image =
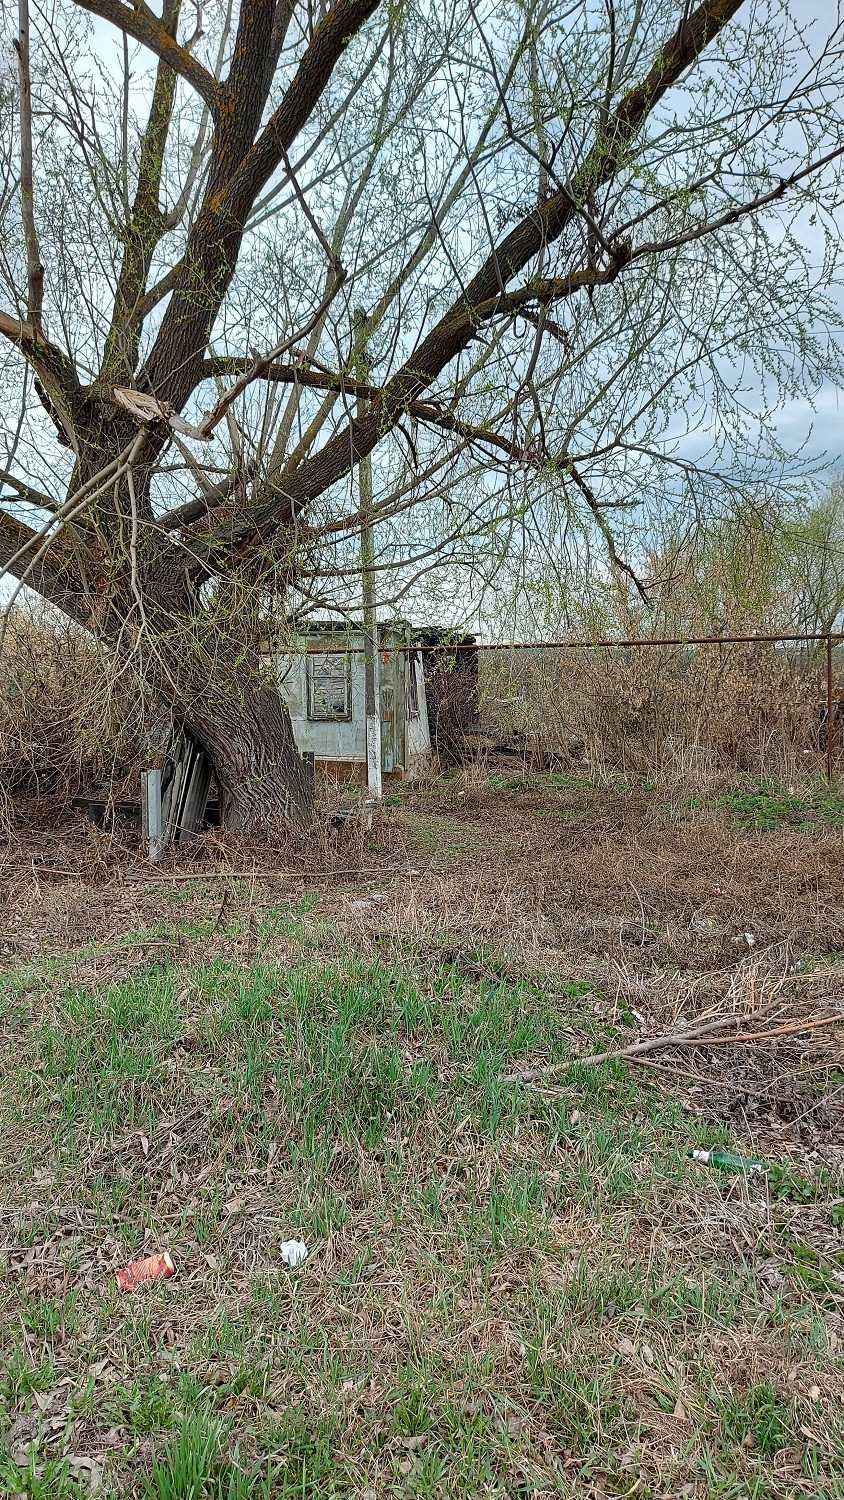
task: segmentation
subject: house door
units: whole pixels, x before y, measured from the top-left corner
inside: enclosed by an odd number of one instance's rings
[[[381,733],[381,763],[383,772],[392,772],[395,767],[395,690],[392,684],[382,683],[380,691]]]
[[[383,773],[405,770],[405,712],[403,674],[404,668],[404,658],[401,652],[394,650],[382,650],[380,668],[381,761]]]

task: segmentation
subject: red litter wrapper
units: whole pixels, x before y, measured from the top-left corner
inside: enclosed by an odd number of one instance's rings
[[[162,1277],[168,1278],[174,1274],[174,1265],[169,1252],[154,1254],[141,1260],[131,1263],[116,1273],[117,1286],[124,1292],[132,1291],[145,1282]]]

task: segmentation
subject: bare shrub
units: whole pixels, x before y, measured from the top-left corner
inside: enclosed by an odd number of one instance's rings
[[[762,642],[724,643],[708,646],[651,646],[533,650],[484,653],[481,689],[486,717],[497,720],[505,739],[524,748],[537,763],[583,764],[592,774],[615,773],[648,777],[668,783],[707,784],[744,771],[787,779],[819,767],[818,713],[823,694],[820,665],[807,650],[797,651]]]
[[[9,618],[0,661],[0,782],[5,794],[0,817],[9,827],[17,811],[33,800],[61,805],[74,796],[97,788],[118,799],[130,782],[135,786],[154,706],[137,674],[116,662],[93,638],[62,615],[16,606]]]
[[[478,711],[477,703],[478,673],[459,664],[453,667],[437,667],[426,681],[429,721],[432,743],[448,763],[458,764],[465,758],[467,746],[477,725]]]
[[[417,634],[422,647],[428,720],[432,745],[447,764],[457,765],[464,762],[478,742],[479,728],[479,652],[473,636],[455,634],[440,628],[429,627]]]

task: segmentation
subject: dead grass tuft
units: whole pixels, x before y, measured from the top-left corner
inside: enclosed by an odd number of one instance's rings
[[[823,667],[812,646],[782,648],[763,642],[676,647],[643,644],[638,647],[498,652],[483,653],[482,695],[485,714],[538,765],[583,766],[590,775],[619,775],[656,780],[661,784],[710,789],[745,771],[786,784],[822,767],[821,720],[824,698]]]
[[[138,772],[154,707],[139,678],[130,668],[119,668],[92,638],[64,617],[46,617],[39,609],[14,608],[3,642],[0,688],[0,786],[3,790],[0,820],[7,828],[17,821],[45,823],[55,817],[56,809],[64,810],[73,796],[101,788],[116,799],[136,792]]]

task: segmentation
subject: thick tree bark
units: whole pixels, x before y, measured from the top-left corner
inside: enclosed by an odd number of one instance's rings
[[[216,681],[213,673],[202,694],[186,707],[185,722],[211,758],[220,791],[223,828],[262,835],[305,823],[312,810],[312,787],[304,763],[295,744],[289,711],[277,687],[271,684],[231,682],[223,671]]]
[[[214,597],[205,603],[188,573],[190,550],[157,525],[150,505],[148,468],[141,457],[138,465],[98,499],[96,510],[85,516],[112,563],[110,576],[87,562],[87,610],[76,616],[119,656],[141,665],[146,684],[177,725],[186,727],[209,756],[219,786],[223,827],[259,835],[306,823],[313,809],[313,780],[296,746],[289,710],[274,678],[261,668],[260,641],[265,622],[256,601],[261,597],[258,587],[238,587],[218,576]],[[85,456],[76,479],[84,483],[101,469],[104,455],[115,460],[127,434],[121,428],[101,430],[95,458]]]
[[[151,634],[144,658],[147,678],[160,701],[168,706],[175,722],[185,726],[209,756],[219,786],[223,828],[260,835],[306,823],[312,812],[314,784],[295,743],[290,712],[273,677],[261,669],[259,647],[260,619],[249,619],[247,610],[234,623],[233,636],[208,619],[204,610],[175,609],[176,587],[160,592],[162,579],[160,570],[154,586],[149,576],[144,590],[145,628]],[[167,607],[149,607],[153,596],[167,599]]]
[[[158,636],[146,659],[155,658],[155,669],[146,671],[156,697],[176,725],[185,727],[207,755],[213,767],[220,794],[222,828],[262,836],[306,824],[313,811],[313,779],[296,746],[289,710],[276,683],[258,673],[254,663],[225,649],[211,653],[198,646],[189,622],[185,622],[182,660],[174,660],[176,637],[171,624],[165,636]]]

